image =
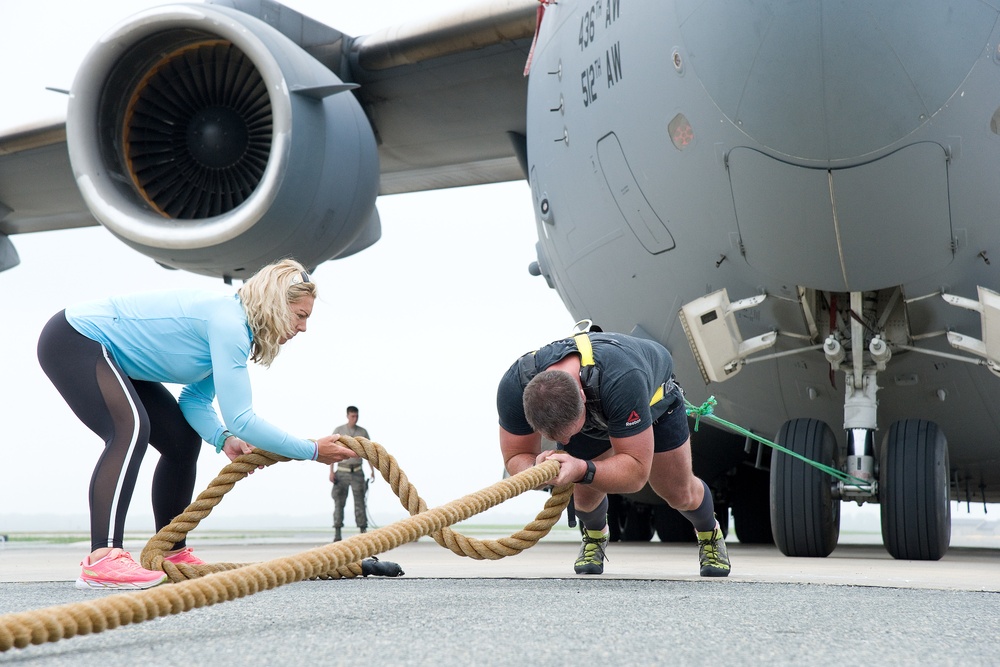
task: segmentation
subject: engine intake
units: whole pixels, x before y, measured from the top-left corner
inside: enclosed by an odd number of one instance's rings
[[[294,256],[309,267],[374,244],[380,234],[375,202],[380,174],[374,135],[360,105],[339,78],[281,33],[258,19],[223,6],[172,5],[141,12],[113,28],[87,55],[73,84],[67,118],[67,142],[76,181],[93,216],[121,240],[164,265],[210,275],[244,278],[261,266],[281,257]]]
[[[271,104],[262,78],[250,59],[230,42],[212,40],[181,47],[163,57],[134,91],[126,109],[123,138],[125,155],[136,187],[152,208],[169,218],[191,219],[211,217],[228,213],[244,202],[257,188],[266,167],[271,147],[272,123]]]

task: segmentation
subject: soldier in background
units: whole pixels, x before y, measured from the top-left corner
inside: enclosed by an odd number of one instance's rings
[[[331,494],[335,503],[334,514],[335,542],[341,540],[345,506],[349,490],[353,493],[355,517],[356,524],[362,534],[367,531],[366,492],[367,484],[362,465],[364,460],[360,457],[352,457],[330,466],[330,480],[333,485]],[[359,412],[357,407],[351,405],[346,408],[347,423],[336,427],[332,433],[354,437],[363,437],[370,440],[369,434],[365,428],[357,425]],[[369,461],[370,479],[374,483],[375,476],[374,469]]]

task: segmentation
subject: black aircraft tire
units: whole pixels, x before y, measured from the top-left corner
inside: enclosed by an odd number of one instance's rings
[[[661,542],[674,543],[696,543],[696,535],[692,524],[676,510],[665,504],[653,508],[653,520],[656,534]]]
[[[883,542],[890,555],[897,559],[914,560],[940,560],[950,545],[951,523],[949,496],[949,457],[947,441],[943,433],[934,422],[916,419],[900,420],[892,424],[880,457],[879,489]]]
[[[609,504],[608,513],[609,542],[617,542],[622,540],[620,527],[624,522],[624,518],[622,514],[624,511],[624,502],[620,495],[616,494],[607,494]]]
[[[625,521],[620,525],[620,533],[621,541],[630,542],[647,542],[651,540],[654,534],[653,521],[653,506],[645,503],[626,501],[622,503],[624,511],[621,515]]]
[[[693,524],[677,510],[664,503],[653,507],[653,524],[656,535],[661,542],[672,543],[697,543],[697,537]],[[715,504],[715,514],[724,537],[728,536],[729,525],[729,510],[726,506]]]
[[[776,450],[772,458],[770,483],[771,491],[770,511],[773,537],[776,545],[784,555],[796,557],[826,557],[835,549],[839,537],[840,519],[840,501],[833,499],[832,487],[833,481],[830,475],[803,461]],[[816,419],[793,419],[782,426],[776,438],[778,444],[811,460],[833,467],[836,448],[835,437],[828,425]]]
[[[739,542],[746,544],[774,544],[770,513],[769,475],[768,470],[744,469],[737,474],[736,484],[731,501],[733,527]]]

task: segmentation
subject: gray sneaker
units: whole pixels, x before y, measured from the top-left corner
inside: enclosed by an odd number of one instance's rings
[[[575,573],[580,574],[602,574],[604,569],[605,549],[608,543],[608,535],[599,530],[585,530],[579,555],[574,565]]]
[[[697,532],[697,538],[699,546],[700,575],[704,577],[727,577],[731,569],[724,537],[717,521],[715,528],[711,531]]]

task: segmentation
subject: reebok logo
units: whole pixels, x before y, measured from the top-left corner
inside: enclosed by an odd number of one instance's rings
[[[641,422],[641,419],[637,411],[633,410],[629,416],[625,426],[629,427],[633,426]]]

